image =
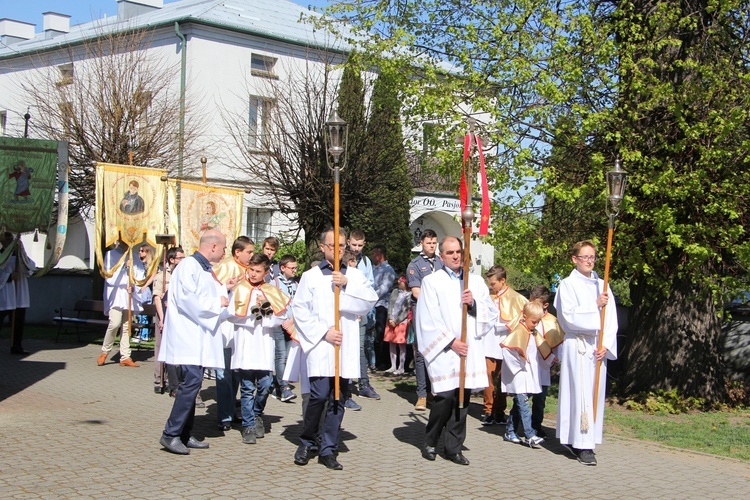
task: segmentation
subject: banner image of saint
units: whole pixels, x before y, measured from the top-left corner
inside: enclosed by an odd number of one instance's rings
[[[104,246],[110,246],[118,239],[132,247],[145,241],[153,247],[157,247],[154,235],[164,232],[164,214],[166,206],[166,183],[160,179],[166,175],[166,170],[132,166],[98,163],[96,167],[96,224],[100,229]]]
[[[241,233],[242,207],[244,194],[242,190],[205,185],[200,183],[181,182],[180,225],[180,243],[189,255],[197,250],[200,238],[205,231],[213,229],[221,231],[226,237],[229,245]]]
[[[143,198],[137,193],[140,186],[139,182],[133,178],[128,184],[128,189],[120,203],[119,209],[126,214],[133,215],[143,213],[145,210],[145,203]]]
[[[49,227],[56,184],[58,149],[58,143],[54,141],[0,137],[0,225],[13,233],[33,231],[37,229],[45,230]]]
[[[149,276],[155,270],[160,258],[162,246],[156,244],[156,235],[164,233],[165,229],[164,217],[167,199],[167,187],[162,178],[166,176],[166,171],[161,169],[102,163],[96,163],[96,204],[95,229],[98,243],[96,249],[97,259],[101,269],[103,265],[103,256],[102,249],[114,245],[118,240],[131,248],[139,247],[144,242],[156,250],[153,261],[148,271]],[[123,262],[121,260],[109,272],[115,272]]]

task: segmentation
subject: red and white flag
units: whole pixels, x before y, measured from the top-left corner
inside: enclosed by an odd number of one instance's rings
[[[475,134],[473,137],[476,141],[478,151],[480,166],[480,187],[482,196],[481,215],[479,231],[479,236],[486,236],[488,232],[490,217],[490,203],[485,161],[482,144],[480,137]],[[468,192],[466,174],[466,165],[471,152],[472,140],[472,135],[466,133],[464,141],[463,163],[459,189],[460,206],[462,212],[471,201],[470,194]]]

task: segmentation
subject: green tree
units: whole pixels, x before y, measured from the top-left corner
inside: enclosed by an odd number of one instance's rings
[[[676,2],[622,1],[612,20],[619,40],[621,90],[619,102],[613,113],[613,123],[620,124],[618,139],[623,157],[632,172],[628,208],[619,230],[620,268],[634,275],[632,294],[635,308],[625,353],[627,362],[623,388],[629,392],[677,388],[688,394],[719,400],[725,395],[720,320],[726,290],[734,290],[742,280],[746,285],[749,243],[747,232],[750,188],[747,182],[750,111],[746,101],[750,86],[748,39],[750,32],[750,9],[747,1],[718,2],[703,0]]]
[[[368,87],[362,79],[363,67],[356,52],[351,54],[345,66],[339,88],[338,107],[339,114],[348,124],[348,150],[347,165],[341,175],[342,189],[342,224],[350,229],[358,228],[364,231],[370,244],[380,243],[386,245],[390,262],[404,270],[410,256],[411,244],[409,233],[409,203],[414,194],[407,175],[403,133],[401,127],[397,80],[384,72],[379,75],[373,85],[369,114],[365,104],[365,95]]]
[[[334,12],[358,29],[374,60],[388,53],[388,64],[410,78],[404,89],[405,113],[413,122],[437,115],[443,124],[461,124],[462,114],[482,110],[482,134],[498,147],[498,160],[491,170],[491,185],[497,194],[494,229],[498,253],[509,258],[515,268],[548,275],[569,271],[568,246],[583,237],[601,241],[606,233],[604,175],[619,155],[630,174],[630,187],[618,221],[611,276],[631,280],[634,305],[627,344],[621,350],[627,363],[621,389],[628,392],[674,387],[689,395],[721,399],[724,381],[720,351],[720,319],[722,299],[747,279],[748,250],[746,184],[749,109],[744,98],[748,93],[748,38],[750,19],[747,0],[629,1],[610,2],[529,0],[514,2],[441,0],[349,1],[334,8]]]
[[[410,213],[410,201],[415,195],[408,176],[406,158],[400,112],[401,106],[398,94],[398,79],[389,73],[381,73],[374,84],[371,107],[371,111],[367,125],[360,172],[369,180],[370,189],[363,193],[366,198],[366,208],[350,216],[351,227],[360,227],[364,229],[370,242],[384,244],[387,249],[389,262],[397,269],[404,270],[411,256],[412,239],[409,231]]]

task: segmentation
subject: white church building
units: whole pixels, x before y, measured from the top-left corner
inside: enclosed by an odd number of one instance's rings
[[[198,139],[199,148],[207,152],[209,181],[227,185],[252,185],[256,180],[239,177],[227,155],[225,147],[216,147],[230,135],[221,110],[231,109],[246,118],[249,139],[263,133],[273,107],[264,91],[269,79],[284,81],[312,68],[322,72],[325,65],[344,63],[349,49],[306,20],[321,15],[288,0],[182,0],[166,3],[162,0],[110,0],[118,4],[118,15],[72,26],[68,14],[53,12],[40,13],[42,29],[37,29],[36,20],[15,20],[4,18],[0,9],[0,136],[23,137],[28,104],[19,92],[18,80],[56,66],[62,79],[75,78],[76,66],[86,61],[79,49],[86,40],[123,29],[149,31],[148,50],[156,52],[169,63],[179,67],[185,76],[181,81],[179,71],[173,85],[178,93],[183,85],[189,85],[188,97],[199,102],[187,103],[186,121],[192,112],[199,112],[209,132]],[[54,306],[69,306],[92,288],[69,279],[72,272],[89,279],[95,267],[92,221],[71,221],[63,256],[58,265],[59,286],[44,288],[56,290],[45,300],[46,305],[29,309],[28,322],[46,322],[53,316]],[[417,246],[420,232],[427,228],[435,230],[439,236],[461,235],[457,197],[453,194],[418,192],[411,204],[411,230]],[[268,236],[297,231],[279,211],[259,200],[251,188],[244,199],[242,233],[258,241]],[[474,272],[481,272],[493,264],[494,254],[492,247],[477,240],[472,242]],[[38,263],[44,260],[44,245],[31,243],[31,237],[24,237],[25,248]],[[35,135],[32,118],[29,138],[43,138]]]

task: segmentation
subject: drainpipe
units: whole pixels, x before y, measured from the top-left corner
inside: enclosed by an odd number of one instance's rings
[[[180,31],[179,23],[175,21],[175,32],[181,41],[181,59],[180,82],[179,120],[178,143],[178,179],[182,180],[183,174],[184,150],[185,105],[186,71],[186,63],[187,41],[185,37]],[[180,214],[181,194],[180,184],[178,182],[177,189],[177,215],[178,225],[181,226]]]

